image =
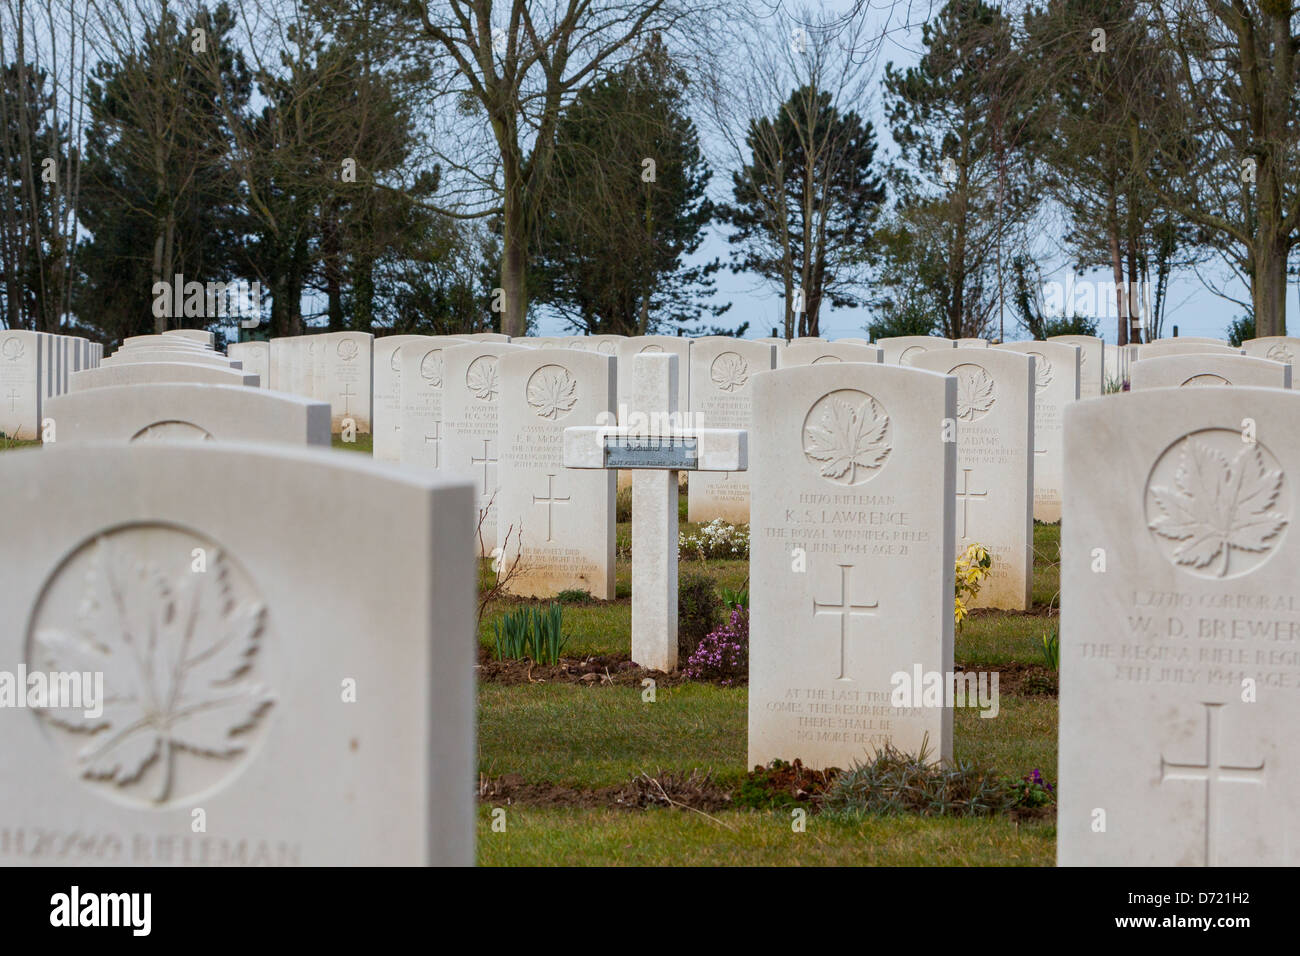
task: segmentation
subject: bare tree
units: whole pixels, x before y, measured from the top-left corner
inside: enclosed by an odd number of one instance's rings
[[[470,211],[446,210],[457,215],[500,214],[503,234],[501,285],[504,295],[501,331],[521,336],[526,329],[529,244],[553,157],[555,126],[564,108],[587,83],[631,57],[641,38],[651,32],[672,33],[689,21],[702,30],[711,4],[668,0],[504,0],[447,0],[437,3],[414,0],[410,4],[424,34],[449,60],[445,89],[453,95],[463,114],[482,114],[491,132],[489,153],[457,163],[470,179],[491,186],[491,199]]]
[[[80,0],[1,0],[0,5],[0,271],[3,275],[0,325],[57,332],[69,316],[75,276],[73,266],[78,240],[77,208],[80,180],[81,132],[84,119],[84,82],[87,56],[86,11]]]
[[[786,337],[818,334],[819,308],[823,295],[844,304],[865,278],[865,260],[855,243],[832,241],[831,233],[844,210],[842,185],[863,148],[858,123],[838,120],[868,114],[875,82],[874,68],[884,34],[868,24],[870,11],[863,8],[846,15],[831,15],[804,8],[787,10],[778,6],[735,17],[728,47],[740,55],[715,58],[707,81],[705,105],[715,139],[725,145],[734,174],[733,187],[749,198],[743,215],[751,224],[739,236],[746,264],[764,263],[761,271],[777,277],[784,303],[782,323]]]
[[[1170,53],[1177,66],[1169,83],[1145,101],[1144,123],[1153,124],[1172,118],[1186,133],[1172,148],[1157,139],[1145,158],[1155,188],[1170,206],[1205,231],[1238,274],[1248,281],[1257,336],[1285,334],[1285,294],[1289,253],[1300,241],[1300,31],[1296,26],[1300,11],[1288,0],[1153,0],[1144,9],[1147,27]]]

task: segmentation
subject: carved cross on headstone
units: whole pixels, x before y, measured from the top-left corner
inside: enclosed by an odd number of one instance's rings
[[[633,360],[630,412],[624,425],[568,427],[564,434],[564,465],[571,468],[632,470],[632,624],[631,654],[634,661],[644,667],[670,672],[677,667],[678,542],[678,470],[729,472],[747,469],[747,434],[746,430],[679,427],[676,420],[679,369],[677,356],[670,353],[641,353]]]
[[[1206,709],[1206,755],[1204,763],[1171,763],[1161,754],[1161,783],[1171,780],[1188,780],[1205,782],[1205,866],[1217,865],[1217,835],[1219,810],[1216,785],[1227,783],[1264,784],[1264,761],[1255,766],[1238,766],[1221,762],[1218,729],[1215,716],[1222,704],[1203,702]]]
[[[483,494],[489,493],[488,474],[488,465],[497,463],[500,459],[489,455],[489,445],[490,439],[483,439],[484,449],[484,458],[471,457],[471,464],[475,465],[479,464],[483,464]]]
[[[840,565],[840,596],[837,603],[833,604],[817,602],[814,597],[813,603],[814,615],[836,615],[839,619],[840,645],[840,670],[836,680],[852,680],[845,676],[846,664],[846,642],[852,617],[872,617],[879,608],[879,601],[863,604],[853,604],[850,598],[850,575],[853,565]]]
[[[962,501],[961,518],[961,526],[960,537],[964,540],[967,536],[968,505],[971,498],[980,499],[987,498],[988,492],[976,492],[969,489],[969,474],[974,470],[969,468],[962,468],[962,487],[956,491],[956,497]]]
[[[539,496],[533,495],[533,505],[545,504],[547,508],[547,532],[546,539],[549,543],[552,539],[553,506],[557,503],[567,503],[571,500],[570,496],[559,497],[554,494],[553,483],[557,476],[553,474],[547,474],[547,489],[546,496]]]
[[[433,422],[433,434],[427,433],[424,436],[424,443],[427,445],[431,443],[434,445],[434,468],[440,467],[440,433],[440,422]]]
[[[343,399],[344,405],[344,414],[350,414],[349,399],[356,396],[357,393],[351,391],[351,383],[345,383],[343,390],[340,394]]]

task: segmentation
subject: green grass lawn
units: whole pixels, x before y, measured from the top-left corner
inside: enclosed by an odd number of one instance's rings
[[[373,436],[368,433],[357,433],[353,442],[345,442],[340,435],[333,435],[331,441],[333,448],[361,452],[367,454],[373,454]]]
[[[673,809],[654,808],[641,811],[508,807],[505,811],[505,832],[493,832],[491,806],[479,809],[478,856],[479,865],[638,865],[661,866],[702,865],[860,866],[923,865],[977,866],[1050,865],[1054,858],[1055,827],[1042,823],[1018,824],[1006,818],[974,819],[901,817],[846,820],[809,816],[804,833],[793,832],[789,812],[726,811],[708,815]]]
[[[28,441],[11,439],[4,435],[0,434],[0,451],[40,446],[41,442],[37,440]]]
[[[1052,865],[1056,827],[1050,822],[1018,822],[1009,817],[978,819],[893,817],[846,820],[813,814],[804,833],[792,832],[789,812],[730,809],[710,814],[681,809],[588,809],[511,805],[505,808],[505,833],[493,830],[492,804],[480,808],[478,854],[482,865],[606,864],[671,865]],[[705,770],[724,786],[735,787],[746,773],[747,690],[694,683],[657,689],[655,702],[646,703],[637,687],[541,683],[518,685],[481,683],[479,697],[479,766],[491,778],[513,773],[525,781],[585,789],[619,785],[644,772]],[[1022,696],[1002,691],[998,716],[982,719],[976,709],[957,709],[953,758],[1018,778],[1037,768],[1055,781],[1057,702],[1052,696]],[[992,669],[1013,663],[1042,665],[1042,635],[1054,625],[1059,575],[1059,525],[1035,525],[1034,607],[1027,613],[976,611],[956,638],[956,659],[967,667]],[[618,600],[565,606],[566,629],[572,634],[566,655],[627,654],[630,622],[629,561],[620,558],[616,567]],[[681,561],[680,572],[706,573],[721,587],[738,587],[747,579],[747,560]],[[485,614],[484,643],[490,645],[490,620],[521,601],[507,596],[491,602]],[[621,523],[619,537],[625,543],[630,529]]]

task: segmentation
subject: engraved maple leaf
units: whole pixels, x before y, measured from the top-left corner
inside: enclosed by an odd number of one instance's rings
[[[994,380],[985,369],[975,366],[959,369],[957,377],[957,412],[959,420],[972,421],[979,415],[988,411],[994,403]]]
[[[1052,363],[1044,356],[1041,353],[1033,352],[1028,353],[1035,358],[1036,378],[1036,387],[1040,389],[1045,388],[1052,382],[1054,371]]]
[[[748,371],[747,362],[739,355],[733,352],[726,352],[719,356],[711,368],[711,379],[718,388],[729,392],[744,386],[748,377]]]
[[[889,420],[873,399],[869,397],[859,405],[839,398],[828,401],[817,424],[807,427],[805,435],[805,452],[809,458],[821,463],[821,475],[833,479],[844,479],[847,484],[855,484],[857,468],[879,468],[892,449],[884,438]]]
[[[577,400],[576,382],[566,371],[558,369],[552,370],[543,369],[529,383],[527,391],[527,401],[537,412],[540,417],[556,420],[562,414],[571,411]]]
[[[1232,460],[1203,442],[1189,436],[1182,447],[1173,487],[1152,486],[1151,492],[1161,513],[1148,523],[1151,530],[1162,537],[1181,542],[1173,553],[1175,563],[1205,569],[1221,558],[1217,576],[1226,576],[1232,549],[1259,553],[1270,549],[1269,541],[1285,527],[1288,519],[1273,508],[1282,486],[1282,471],[1267,468],[1258,445],[1245,446]]]
[[[104,673],[102,714],[90,718],[81,710],[52,709],[41,711],[51,723],[90,738],[75,758],[84,776],[126,785],[139,779],[149,767],[160,761],[163,770],[154,801],[163,804],[170,796],[178,750],[223,759],[246,749],[239,733],[254,726],[274,700],[265,688],[247,679],[262,633],[265,611],[261,604],[235,601],[227,565],[218,551],[210,557],[206,572],[186,572],[172,580],[152,564],[125,562],[103,538],[94,547],[76,621],[67,628],[39,628],[34,637],[33,666],[44,670]]]
[[[440,387],[442,383],[443,367],[443,362],[439,351],[431,351],[424,356],[420,364],[420,375],[433,387]]]
[[[468,370],[467,377],[467,386],[476,398],[485,401],[495,401],[498,394],[498,375],[496,361],[492,359],[482,358],[473,363]]]

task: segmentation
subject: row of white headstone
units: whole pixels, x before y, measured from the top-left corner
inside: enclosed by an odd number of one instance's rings
[[[985,341],[916,337],[882,340],[878,345],[807,338],[784,345],[716,337],[695,340],[673,336],[534,338],[506,341],[504,336],[391,336],[374,339],[352,332],[239,346],[244,357],[256,349],[281,356],[268,370],[272,384],[279,376],[298,394],[331,401],[335,431],[351,414],[369,428],[368,398],[372,394],[374,456],[472,480],[478,488],[481,550],[506,555],[501,574],[514,570],[510,588],[524,595],[547,596],[572,587],[605,599],[613,594],[614,548],[613,489],[608,475],[565,472],[560,453],[562,428],[628,416],[628,362],[639,353],[660,352],[679,356],[678,405],[695,425],[754,429],[749,379],[759,370],[848,362],[895,363],[957,374],[960,443],[958,544],[980,543],[993,553],[995,572],[975,606],[1021,609],[1028,607],[1032,570],[1032,519],[1058,520],[1062,471],[1061,423],[1064,406],[1084,394],[1101,395],[1105,381],[1104,349],[1100,338],[1069,337],[988,348]],[[689,483],[688,518],[748,522],[751,490],[744,472],[700,472]],[[335,368],[361,380],[359,405],[349,404],[348,381],[334,373],[302,376]],[[1019,352],[1032,359],[1014,376],[1004,355]],[[1002,402],[994,403],[990,382],[1002,381]],[[1026,517],[1026,488],[1033,511]]]
[[[385,382],[377,371],[375,454],[473,480],[478,491],[484,551],[497,547],[510,559],[519,553],[524,570],[510,585],[521,593],[542,596],[567,588],[584,588],[600,598],[613,595],[613,475],[566,473],[560,456],[564,427],[610,423],[661,409],[635,409],[621,384],[631,381],[627,363],[642,353],[678,355],[677,408],[686,410],[682,424],[748,430],[752,447],[763,441],[766,430],[753,413],[752,379],[759,372],[810,365],[881,364],[882,347],[801,341],[781,350],[771,344],[712,338],[649,337],[618,342],[612,355],[514,343],[418,339],[393,345],[385,362],[377,344],[376,368],[389,367],[392,377]],[[960,540],[989,546],[999,567],[997,583],[985,592],[984,606],[1026,608],[1031,570],[1030,527],[1034,514],[1046,521],[1059,519],[1060,414],[1065,403],[1077,397],[1079,348],[1059,343],[1020,343],[990,350],[954,349],[948,340],[929,340],[902,359],[960,375],[960,414],[949,430],[963,436],[964,502]],[[693,473],[689,484],[688,519],[697,521],[721,518],[738,524],[750,521],[751,485],[745,472],[721,471]],[[980,363],[995,365],[1004,383],[995,414],[988,371]],[[850,471],[853,466],[829,455],[824,467]],[[398,420],[386,422],[383,408],[397,408]]]
[[[1279,387],[1238,386],[1220,389],[1160,387],[1071,403],[1064,410],[1063,536],[1061,541],[1059,859],[1062,864],[1300,864],[1300,844],[1286,836],[1300,824],[1300,750],[1290,730],[1300,713],[1300,600],[1294,583],[1300,543],[1289,538],[1298,503],[1300,395]],[[940,369],[847,366],[762,373],[755,378],[755,417],[761,424],[752,448],[751,602],[748,765],[799,758],[809,767],[851,767],[885,745],[951,758],[954,708],[984,706],[977,673],[954,676],[952,607],[955,525],[960,525],[963,444],[941,440],[943,423],[961,418],[962,372]],[[1027,403],[1008,356],[986,366],[980,394],[993,397],[990,417],[1003,402]],[[825,469],[830,432],[858,439],[837,451],[846,471]]]
[[[69,390],[71,376],[77,372],[99,366],[104,347],[83,337],[23,330],[0,330],[0,434],[11,440],[32,441],[40,437],[45,401]]]
[[[470,486],[307,449],[215,443],[177,448],[164,428],[168,448],[66,443],[0,456],[0,479],[15,502],[0,563],[4,659],[29,671],[99,673],[127,687],[103,712],[6,709],[0,854],[13,862],[470,862],[473,830],[473,495]],[[1160,388],[1064,406],[1060,860],[1064,863],[1297,862],[1296,851],[1267,821],[1298,822],[1296,748],[1278,728],[1294,723],[1300,674],[1300,602],[1293,597],[1294,425],[1300,399],[1279,388],[1236,387],[1217,392]],[[1012,473],[1026,528],[1041,366],[1018,349],[940,347],[909,359],[910,368],[844,360],[758,371],[752,377],[750,764],[797,757],[810,766],[848,766],[884,743],[951,757],[954,701],[926,696],[953,667],[953,562],[964,508],[978,515],[978,483],[957,487],[981,463],[1005,465],[1004,434],[1021,445]],[[613,357],[514,347],[474,377],[481,390],[518,391],[521,411],[501,406],[498,439],[530,474],[595,475],[607,500],[613,471],[563,468],[545,436],[591,420],[610,403],[617,376]],[[213,357],[178,345],[129,341],[108,368],[200,367]],[[446,347],[442,372],[468,375],[479,354]],[[212,405],[248,387],[183,386]],[[124,387],[143,402],[181,385],[155,382]],[[526,506],[551,512],[565,496],[554,486]],[[595,377],[608,383],[590,407],[576,386]],[[326,405],[300,397],[320,433]],[[900,674],[915,678],[912,698],[896,701]],[[61,433],[78,416],[53,403]],[[321,522],[320,501],[349,501]],[[174,405],[160,425],[191,424]],[[156,639],[136,648],[129,637],[145,627]],[[633,594],[663,583],[643,572]],[[594,513],[595,496],[572,501]]]

